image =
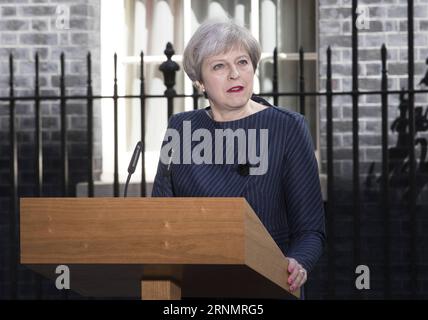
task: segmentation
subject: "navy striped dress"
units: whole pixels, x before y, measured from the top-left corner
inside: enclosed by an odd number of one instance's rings
[[[249,129],[268,129],[268,169],[264,175],[254,175],[242,173],[243,166],[238,163],[238,148],[236,144],[233,164],[212,164],[183,164],[183,140],[175,152],[176,160],[166,165],[163,160],[159,162],[152,193],[152,197],[245,197],[279,247],[286,256],[295,258],[309,273],[321,255],[325,239],[324,212],[317,164],[309,131],[304,117],[297,113],[271,105],[265,100],[253,95],[252,99],[269,107],[244,118],[232,121],[220,122],[214,121],[207,112],[209,108],[180,113],[171,117],[168,127],[177,130],[182,138],[184,121],[190,121],[192,134],[196,129],[207,129],[212,135],[212,158],[214,163],[214,138],[216,129],[243,129],[247,134]],[[260,152],[260,139],[256,139],[257,156]],[[201,141],[191,141],[192,150]],[[224,144],[223,155],[227,155],[224,149],[232,147]],[[171,141],[167,139],[162,146]]]

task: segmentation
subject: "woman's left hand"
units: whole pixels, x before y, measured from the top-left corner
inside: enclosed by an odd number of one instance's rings
[[[290,291],[294,291],[301,287],[306,281],[307,279],[307,272],[300,263],[298,263],[295,259],[291,258],[289,258],[288,271],[290,274],[288,280],[288,282],[290,286]]]

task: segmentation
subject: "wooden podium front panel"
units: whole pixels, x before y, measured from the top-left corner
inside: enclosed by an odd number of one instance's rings
[[[39,199],[21,199],[21,262],[25,264],[38,263],[55,263],[59,262],[72,264],[87,263],[159,263],[184,264],[201,263],[212,264],[223,263],[238,264],[244,262],[243,225],[244,214],[241,205],[236,205],[236,198],[211,198],[195,201],[190,198],[41,198]]]

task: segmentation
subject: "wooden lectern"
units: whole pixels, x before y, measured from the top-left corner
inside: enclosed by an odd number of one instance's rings
[[[290,293],[287,281],[287,271],[288,261],[244,198],[22,198],[20,204],[21,263],[49,278],[56,279],[55,269],[59,265],[69,266],[71,289],[86,296],[115,298],[119,297],[166,300],[171,299],[211,297],[224,298],[261,298],[278,299],[299,298],[300,292]]]

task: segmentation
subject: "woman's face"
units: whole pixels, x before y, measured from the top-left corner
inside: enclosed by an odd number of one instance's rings
[[[244,107],[248,102],[253,92],[253,87],[254,69],[248,53],[244,48],[236,47],[225,53],[209,57],[204,60],[202,66],[202,85],[206,92],[213,107],[219,110],[232,110]]]

